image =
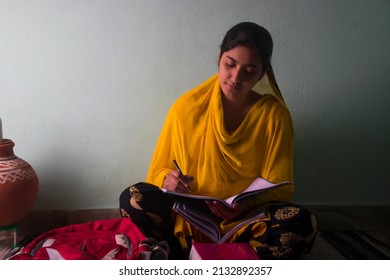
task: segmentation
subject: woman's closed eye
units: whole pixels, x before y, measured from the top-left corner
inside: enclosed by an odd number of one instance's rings
[[[258,69],[257,68],[249,67],[251,68],[246,68],[245,71],[245,73],[249,75],[253,75],[258,73]]]
[[[226,63],[225,65],[230,68],[232,68],[236,66],[236,64],[234,63]]]

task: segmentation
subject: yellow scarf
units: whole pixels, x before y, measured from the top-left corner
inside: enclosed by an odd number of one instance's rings
[[[223,110],[221,98],[221,90],[217,74],[180,97],[170,108],[160,135],[150,166],[146,181],[161,187],[165,176],[170,170],[174,169],[173,160],[176,160],[185,174],[194,176],[194,181],[191,185],[191,189],[194,194],[199,194],[221,198],[226,198],[236,194],[243,190],[257,177],[262,177],[272,182],[289,181],[293,183],[293,127],[290,114],[281,96],[271,69],[254,88],[262,96],[252,107],[238,129],[230,135],[225,129],[223,119]],[[287,201],[291,199],[294,184],[265,193],[250,202],[252,206],[263,205],[272,200]],[[178,216],[175,229],[177,235],[182,237],[193,234],[189,225]]]

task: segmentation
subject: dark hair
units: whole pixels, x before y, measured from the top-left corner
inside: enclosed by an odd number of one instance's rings
[[[228,51],[238,46],[244,46],[248,47],[257,52],[262,60],[263,67],[263,71],[266,71],[269,67],[272,54],[273,50],[273,41],[271,36],[269,32],[264,28],[255,23],[249,22],[242,22],[232,27],[226,34],[224,38],[220,47],[220,53],[219,60],[223,53]]]

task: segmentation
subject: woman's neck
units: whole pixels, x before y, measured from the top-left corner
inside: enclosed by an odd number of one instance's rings
[[[256,102],[260,97],[260,95],[253,91],[251,91],[243,98],[232,100],[227,99],[222,92],[222,102],[224,114],[224,122],[225,128],[228,133],[232,133],[237,130],[245,118],[251,108]]]

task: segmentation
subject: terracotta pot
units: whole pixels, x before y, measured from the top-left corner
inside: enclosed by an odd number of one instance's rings
[[[2,139],[0,142],[0,226],[11,225],[20,222],[33,208],[38,192],[39,183],[37,175],[31,165],[22,159],[18,158],[14,153],[13,148],[15,144],[10,139]]]

